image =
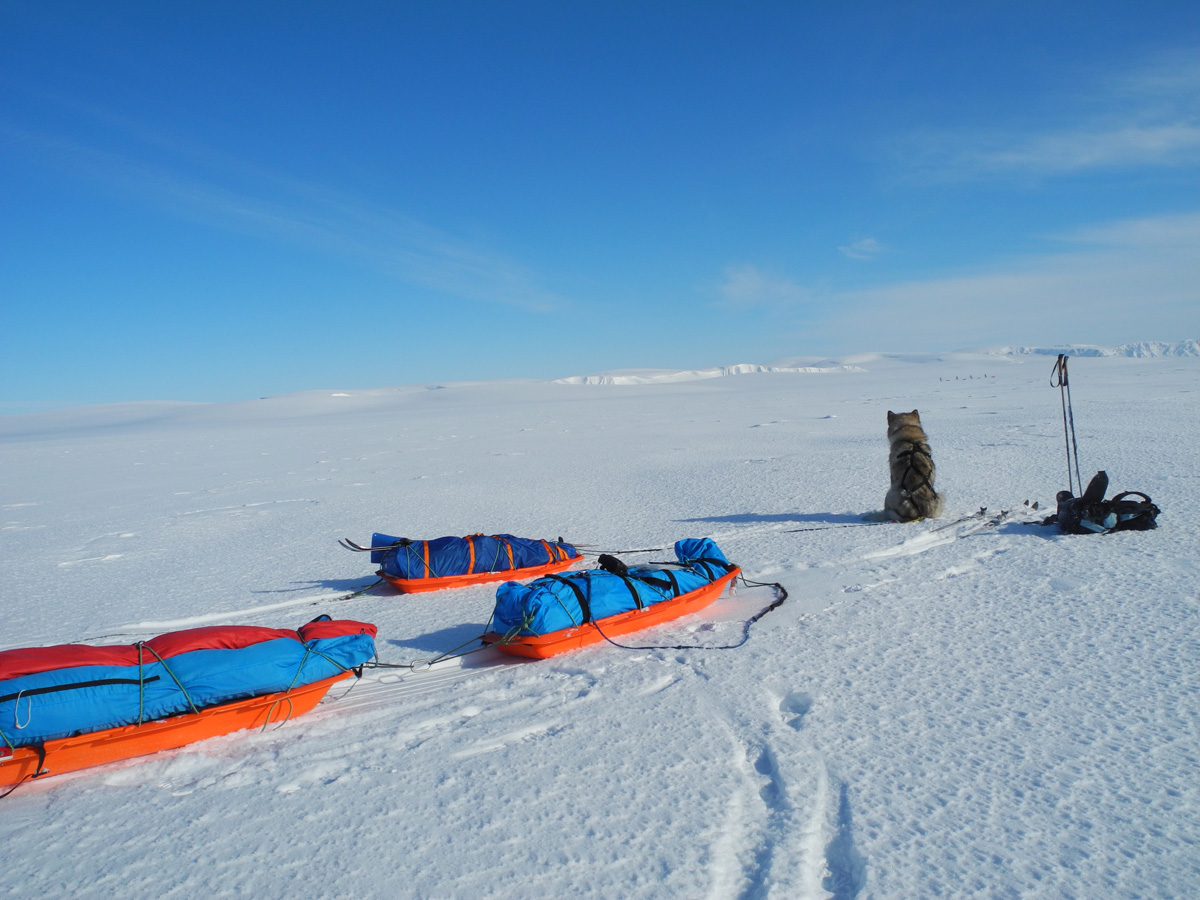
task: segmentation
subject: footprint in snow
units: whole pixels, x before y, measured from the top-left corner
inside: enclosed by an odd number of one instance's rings
[[[802,692],[790,692],[779,702],[779,711],[784,723],[793,729],[798,730],[802,727],[804,718],[813,706],[813,699],[809,694]]]
[[[467,748],[452,754],[454,759],[463,759],[503,749],[511,744],[536,739],[544,735],[551,736],[563,730],[563,726],[557,722],[551,721],[547,722],[536,723],[520,728],[494,739],[479,741]]]

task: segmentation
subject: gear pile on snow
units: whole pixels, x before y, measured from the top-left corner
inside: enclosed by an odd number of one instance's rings
[[[1044,520],[1043,525],[1056,524],[1062,532],[1072,534],[1106,533],[1123,530],[1149,530],[1157,527],[1156,520],[1160,510],[1145,493],[1134,491],[1121,492],[1109,500],[1103,499],[1108,487],[1108,477],[1105,471],[1099,471],[1091,480],[1081,497],[1074,497],[1069,490],[1057,493],[1057,513]]]

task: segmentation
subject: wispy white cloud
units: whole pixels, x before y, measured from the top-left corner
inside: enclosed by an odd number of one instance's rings
[[[719,305],[733,309],[767,308],[779,310],[819,301],[821,296],[820,292],[802,286],[782,276],[766,272],[751,264],[728,266],[724,271],[724,280],[717,288],[722,300]]]
[[[1043,175],[1067,174],[1105,168],[1136,166],[1173,166],[1194,163],[1200,148],[1200,131],[1194,122],[1176,121],[1163,123],[1121,123],[1082,125],[1072,130],[1017,138],[1010,146],[963,148],[951,162],[952,169],[960,173],[972,170],[997,174],[1019,172]]]
[[[847,245],[837,247],[840,252],[849,259],[860,260],[867,260],[875,258],[890,249],[873,237],[868,237],[853,242]]]
[[[1195,167],[1200,153],[1200,84],[1195,76],[1198,62],[1193,54],[1162,61],[1137,71],[1106,79],[1087,94],[1049,100],[1044,127],[992,127],[988,129],[927,131],[909,136],[901,142],[906,166],[913,177],[931,180],[960,180],[1001,177],[1046,177],[1134,167]]]
[[[726,271],[725,292],[736,286],[749,300],[756,298],[806,301],[803,337],[821,346],[889,350],[940,350],[1002,343],[1069,342],[1112,344],[1144,339],[1178,340],[1196,336],[1200,291],[1200,216],[1189,214],[1104,223],[1047,238],[1058,249],[947,277],[894,283],[866,289],[816,292],[785,278],[766,279],[758,290],[752,265]]]
[[[543,312],[563,306],[567,300],[540,285],[536,273],[509,257],[457,237],[396,210],[353,195],[253,167],[215,151],[178,142],[141,127],[112,119],[135,144],[135,151],[118,152],[8,125],[0,119],[0,137],[73,175],[85,178],[98,186],[184,218],[278,242],[294,244],[355,261],[390,276],[460,298],[507,305]]]
[[[1191,250],[1200,256],[1200,227],[1195,214],[1175,214],[1107,222],[1088,226],[1062,233],[1045,235],[1048,240],[1075,245],[1122,248],[1132,250],[1137,248]]]

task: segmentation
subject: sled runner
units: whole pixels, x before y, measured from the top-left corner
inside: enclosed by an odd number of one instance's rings
[[[374,656],[375,625],[322,618],[293,631],[245,626],[208,627],[169,633],[134,645],[98,647],[77,644],[0,651],[0,786],[153,753],[242,729],[282,723],[313,708],[335,682],[347,677]]]
[[[47,741],[36,747],[0,748],[0,787],[16,785],[29,778],[69,772],[177,748],[205,739],[251,728],[263,728],[271,724],[281,725],[290,718],[307,713],[322,699],[333,684],[349,676],[349,671],[289,691],[273,693],[210,708],[194,713]]]
[[[445,537],[429,540],[415,540],[375,533],[370,547],[362,547],[347,540],[339,542],[345,547],[360,552],[370,551],[372,562],[379,565],[378,575],[404,593],[416,593],[504,580],[528,579],[567,569],[582,557],[575,547],[565,542],[520,538],[508,534],[490,535],[476,534],[463,537]]]
[[[564,576],[550,575],[527,585],[507,583],[499,587],[493,617],[494,629],[482,639],[506,654],[541,659],[640,630],[695,612],[711,604],[742,571],[727,560],[714,542],[707,538],[682,540],[674,544],[679,568],[648,566],[626,567],[615,560],[609,569],[576,571]]]

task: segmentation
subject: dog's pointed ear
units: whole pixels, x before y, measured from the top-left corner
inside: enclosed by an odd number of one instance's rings
[[[889,425],[891,425],[895,419],[896,415],[893,411],[889,410],[887,413],[887,420]]]
[[[917,409],[913,409],[911,413],[912,416],[919,419],[919,412]]]

